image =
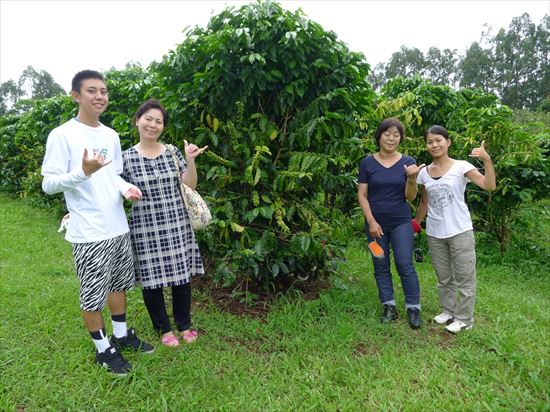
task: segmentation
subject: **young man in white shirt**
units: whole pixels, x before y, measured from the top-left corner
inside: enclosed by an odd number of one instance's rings
[[[48,138],[42,169],[43,180],[42,189],[49,194],[63,192],[70,216],[65,239],[72,243],[74,260],[80,285],[80,307],[84,322],[96,346],[96,362],[115,374],[124,376],[132,367],[121,354],[121,349],[126,348],[148,353],[154,351],[153,347],[137,338],[134,329],[126,327],[126,291],[134,287],[134,267],[127,221],[123,205],[123,197],[131,201],[140,200],[141,190],[121,179],[122,165],[120,141],[117,132],[99,122],[99,117],[105,110],[109,102],[107,87],[103,76],[96,71],[87,70],[77,73],[73,79],[71,95],[80,108],[77,117],[52,130]],[[108,340],[101,311],[107,302],[111,315],[114,335]]]

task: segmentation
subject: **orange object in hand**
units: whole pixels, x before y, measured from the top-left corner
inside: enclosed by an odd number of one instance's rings
[[[373,256],[377,258],[383,258],[384,256],[384,252],[383,250],[377,242],[375,239],[368,244],[368,247]]]

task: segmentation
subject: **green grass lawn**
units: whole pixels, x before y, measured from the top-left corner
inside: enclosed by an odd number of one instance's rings
[[[435,276],[428,261],[418,265],[425,325],[419,332],[409,329],[402,308],[403,296],[399,285],[397,297],[401,316],[397,323],[385,326],[378,323],[379,305],[370,259],[361,241],[350,244],[338,278],[332,280],[336,286],[322,293],[319,299],[306,301],[297,292],[280,298],[264,318],[237,317],[221,311],[203,294],[197,294],[193,313],[195,325],[202,334],[196,343],[172,349],[159,346],[153,355],[126,354],[135,369],[128,377],[117,378],[93,364],[93,346],[79,314],[77,281],[73,268],[70,246],[57,231],[58,219],[50,213],[0,195],[1,244],[0,265],[0,411],[177,411],[196,410],[247,411],[365,411],[369,410],[424,411],[502,411],[550,411],[550,277],[536,265],[514,265],[480,254],[475,328],[454,337],[428,320],[439,312]],[[144,339],[157,343],[138,289],[128,293],[128,319]]]

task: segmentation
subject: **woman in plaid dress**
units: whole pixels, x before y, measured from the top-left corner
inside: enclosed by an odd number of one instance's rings
[[[142,285],[143,298],[155,330],[160,333],[162,343],[167,346],[179,346],[178,336],[190,344],[197,338],[197,332],[191,329],[191,276],[204,274],[202,261],[192,228],[179,189],[178,178],[193,189],[198,185],[195,160],[207,147],[200,148],[185,141],[185,157],[174,147],[169,147],[158,140],[168,121],[168,114],[158,101],[151,99],[141,105],[135,115],[135,123],[139,132],[140,142],[123,153],[123,176],[125,180],[137,186],[143,193],[141,200],[133,204],[129,222],[136,266],[136,281]],[[179,336],[174,335],[167,312],[163,291],[164,287],[170,287],[172,292],[173,314]],[[183,171],[179,177],[174,154],[179,164],[179,170]]]

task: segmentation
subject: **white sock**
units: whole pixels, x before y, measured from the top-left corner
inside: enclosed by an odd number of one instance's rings
[[[113,331],[113,335],[117,338],[121,338],[127,336],[127,326],[126,322],[120,322],[112,320]]]
[[[107,337],[103,332],[101,329],[99,332],[101,337],[98,339],[92,337],[92,339],[95,345],[98,352],[101,353],[105,352],[106,349],[111,345]]]

